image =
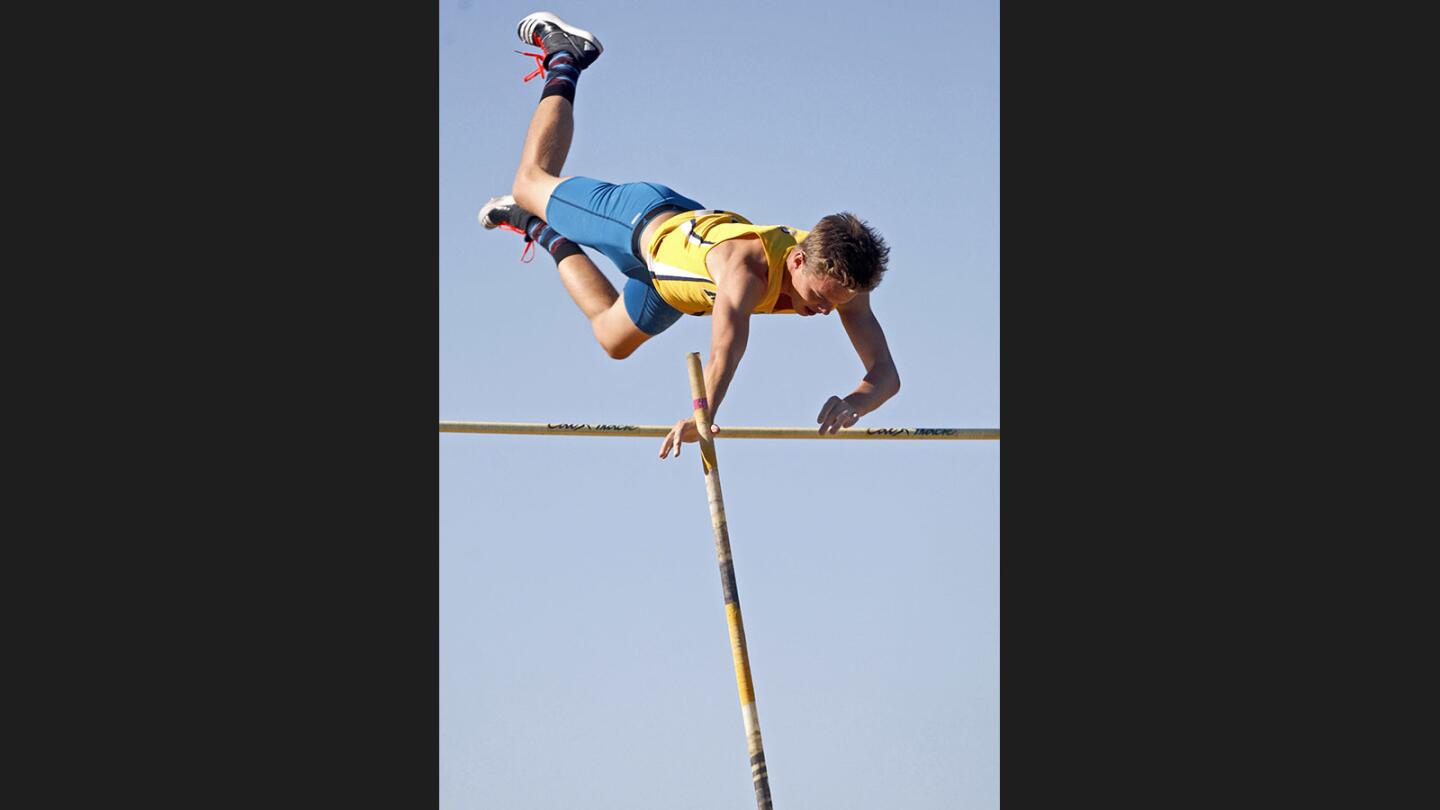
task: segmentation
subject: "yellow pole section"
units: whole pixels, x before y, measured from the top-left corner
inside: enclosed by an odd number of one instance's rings
[[[758,810],[772,810],[772,802],[746,643],[720,482],[702,368],[698,353],[688,353],[687,358],[691,387],[695,422],[699,435],[703,471],[705,475],[717,558],[719,566],[733,661],[752,774],[752,779]]]
[[[999,428],[939,428],[861,427],[845,428],[832,435],[820,435],[817,428],[793,427],[741,427],[721,425],[721,432],[713,438],[722,439],[912,440],[1000,440]],[[450,421],[440,420],[438,432],[522,435],[541,435],[664,438],[674,426],[565,423],[541,423]]]

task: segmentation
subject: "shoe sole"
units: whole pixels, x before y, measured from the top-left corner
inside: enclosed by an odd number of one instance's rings
[[[529,15],[521,20],[517,26],[517,34],[522,42],[527,45],[534,45],[533,36],[535,28],[542,23],[553,24],[570,35],[590,41],[596,47],[596,58],[603,52],[603,46],[596,36],[585,30],[569,25],[553,14],[548,12],[537,12]]]
[[[516,204],[512,194],[493,198],[486,203],[479,212],[477,216],[480,223],[485,229],[494,229],[498,227],[498,223],[492,224],[487,221],[487,216],[490,211],[496,208]]]

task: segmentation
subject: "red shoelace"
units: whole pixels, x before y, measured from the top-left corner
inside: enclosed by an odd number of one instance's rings
[[[514,232],[520,234],[525,238],[526,245],[521,257],[521,263],[528,263],[533,261],[534,242],[525,231],[512,225],[507,222],[502,222],[497,225],[498,228]]]
[[[537,65],[536,69],[524,77],[524,81],[528,83],[529,81],[538,76],[544,79],[545,75],[544,61],[545,53],[531,53],[516,50],[515,53],[534,58]]]

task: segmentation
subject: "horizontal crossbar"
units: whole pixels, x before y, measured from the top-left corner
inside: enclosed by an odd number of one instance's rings
[[[722,425],[716,439],[746,438],[751,439],[822,439],[826,440],[855,439],[884,440],[1000,440],[999,428],[930,428],[858,427],[843,429],[834,434],[818,434],[818,428],[792,427],[739,427]],[[440,420],[438,432],[520,435],[543,435],[664,438],[672,428],[667,426],[563,423],[533,423],[450,421]]]

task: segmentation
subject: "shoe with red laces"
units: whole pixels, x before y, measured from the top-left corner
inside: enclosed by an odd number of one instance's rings
[[[486,229],[503,229],[521,234],[525,239],[526,247],[522,254],[521,261],[527,263],[533,259],[534,243],[524,228],[532,216],[530,212],[519,206],[511,194],[492,198],[483,206],[478,215],[479,222]]]
[[[604,50],[599,40],[589,32],[566,23],[550,12],[535,12],[522,19],[517,26],[517,33],[522,43],[540,47],[542,54],[516,52],[535,57],[538,69],[525,77],[527,82],[536,76],[544,77],[546,64],[551,54],[566,50],[574,56],[576,67],[583,70],[595,61]]]

